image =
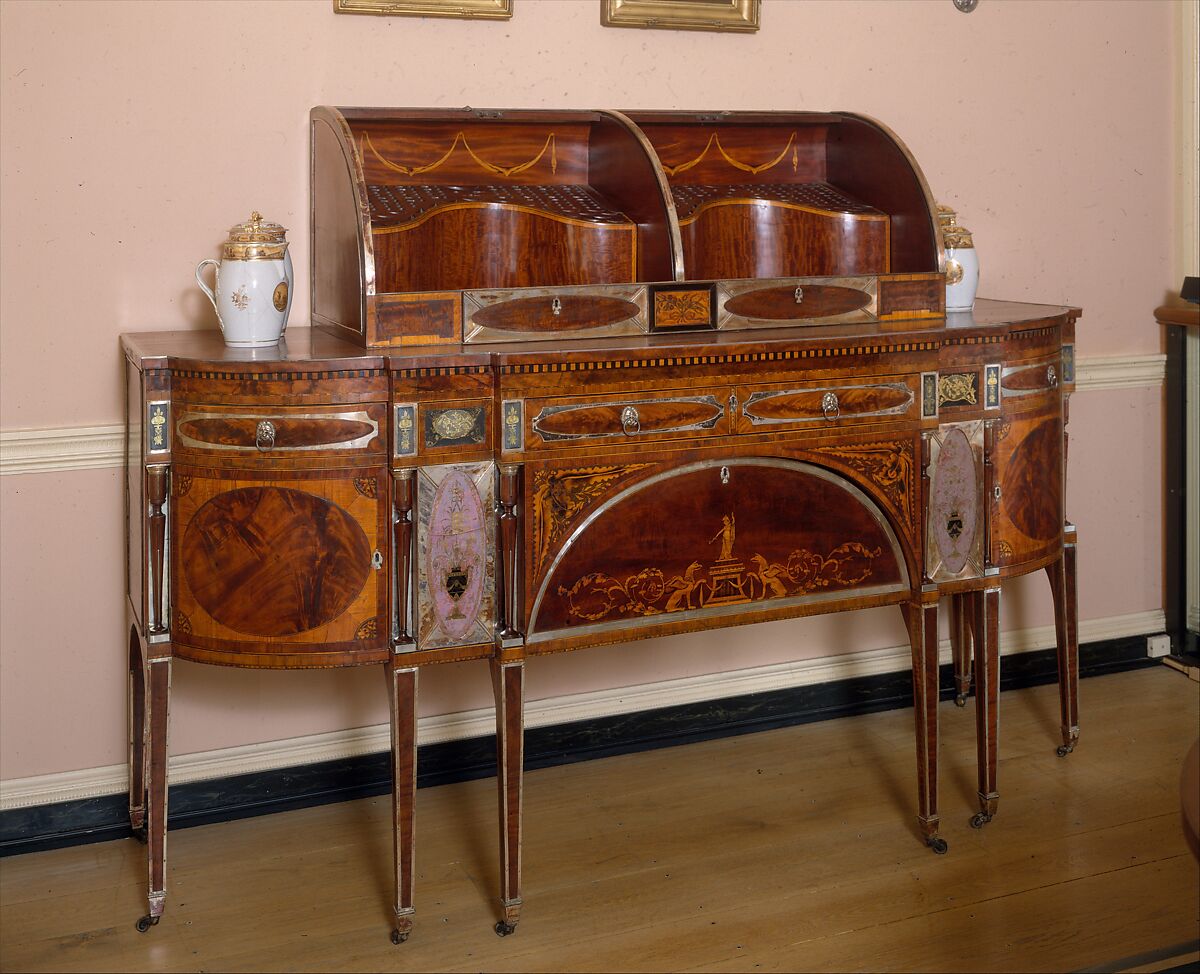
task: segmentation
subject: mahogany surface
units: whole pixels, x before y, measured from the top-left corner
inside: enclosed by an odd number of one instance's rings
[[[420,667],[488,659],[496,698],[500,859],[499,935],[513,933],[521,912],[524,663],[541,655],[668,634],[896,604],[912,653],[918,829],[935,853],[946,852],[938,809],[938,596],[950,596],[958,696],[976,687],[980,826],[998,810],[999,603],[1004,579],[1045,568],[1055,601],[1063,755],[1078,742],[1076,531],[1064,518],[1067,400],[1074,387],[1075,308],[980,300],[973,312],[946,315],[942,244],[931,194],[907,148],[880,124],[849,114],[373,109],[312,109],[312,329],[292,327],[274,349],[231,350],[216,331],[123,335],[129,405],[127,471],[131,822],[150,838],[149,929],[165,907],[166,718],[173,658],[244,667],[291,668],[384,664],[391,710],[396,944],[413,931],[417,683]],[[737,667],[739,639],[729,639],[730,669]]]

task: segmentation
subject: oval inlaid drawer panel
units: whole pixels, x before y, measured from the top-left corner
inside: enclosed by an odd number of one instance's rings
[[[202,406],[184,409],[176,424],[177,448],[207,453],[222,452],[270,455],[321,452],[342,454],[360,452],[373,454],[382,453],[385,445],[379,431],[384,414],[382,405],[370,404],[359,409],[309,407],[292,409],[282,407],[259,410]]]
[[[918,378],[914,376],[887,376],[871,381],[843,383],[835,382],[783,388],[767,386],[742,387],[737,390],[738,398],[743,402],[741,430],[745,432],[774,427],[804,426],[811,424],[856,423],[917,417],[919,407]]]
[[[473,324],[486,328],[517,333],[571,332],[605,326],[636,318],[642,311],[637,304],[623,299],[593,295],[547,295],[508,301],[477,310],[472,316]]]
[[[741,317],[776,321],[800,320],[838,316],[866,308],[872,301],[872,295],[854,288],[828,285],[806,285],[802,287],[792,286],[769,287],[743,293],[729,299],[724,306],[724,311]]]
[[[1056,390],[1062,378],[1062,369],[1060,356],[1056,355],[1032,363],[1004,367],[1000,384],[1003,398],[1022,397]]]
[[[729,389],[715,389],[691,395],[666,393],[655,397],[637,396],[584,400],[540,401],[532,411],[530,445],[551,444],[571,445],[577,442],[611,439],[620,441],[672,437],[723,435],[731,432],[727,409]]]

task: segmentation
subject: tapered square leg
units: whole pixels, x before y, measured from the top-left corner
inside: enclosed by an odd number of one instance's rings
[[[1061,558],[1047,567],[1054,603],[1062,743],[1056,751],[1063,758],[1074,749],[1079,739],[1078,704],[1079,663],[1078,656],[1078,620],[1076,574],[1076,532],[1073,525],[1068,525],[1065,532],[1064,550]]]
[[[146,747],[147,743],[146,704],[147,685],[146,668],[140,639],[135,626],[130,626],[128,669],[129,743],[129,805],[130,825],[139,841],[146,842]]]
[[[417,718],[416,695],[418,676],[417,668],[399,665],[393,660],[386,664],[390,710],[393,834],[395,885],[394,911],[396,924],[392,933],[392,943],[402,944],[411,933],[415,915],[414,904],[415,804],[417,761]]]
[[[994,587],[977,593],[974,600],[974,656],[978,778],[978,796],[981,810],[971,820],[972,827],[977,828],[990,821],[996,812],[998,800],[997,781],[999,671],[1000,661],[999,626],[1000,587]]]
[[[523,687],[524,665],[522,661],[508,662],[493,660],[491,666],[496,705],[500,852],[500,897],[503,916],[495,928],[498,935],[505,936],[514,932],[522,905],[521,892],[522,783],[523,771]]]
[[[165,908],[165,866],[168,783],[167,777],[170,681],[171,677],[171,658],[150,658],[146,668],[148,685],[146,722],[147,734],[146,756],[147,778],[146,826],[147,830],[149,889],[148,896],[149,912],[138,921],[137,926],[142,933],[157,924]]]
[[[950,596],[950,637],[953,661],[956,692],[955,701],[957,706],[964,707],[971,686],[972,678],[972,639],[970,625],[970,618],[975,593],[963,593]]]
[[[906,604],[904,609],[909,630],[912,655],[914,710],[916,729],[918,786],[918,822],[926,842],[935,853],[942,854],[948,850],[947,842],[937,835],[940,820],[938,810],[938,716],[939,686],[936,594],[932,594],[932,601],[924,604],[915,602]]]

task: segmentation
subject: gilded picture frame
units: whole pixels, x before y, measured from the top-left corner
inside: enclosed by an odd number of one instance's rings
[[[333,0],[334,13],[388,16],[438,17],[444,18],[506,20],[511,18],[513,0]]]
[[[601,0],[601,22],[603,26],[651,29],[695,30],[748,33],[757,32],[760,25],[761,0]]]

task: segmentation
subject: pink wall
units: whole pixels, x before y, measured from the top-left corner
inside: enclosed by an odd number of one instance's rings
[[[1053,3],[985,0],[968,16],[946,2],[764,2],[762,31],[752,36],[603,29],[596,0],[516,0],[514,20],[498,23],[334,16],[330,2],[170,2],[0,3],[0,257],[0,428],[115,424],[122,412],[116,335],[127,330],[215,327],[210,308],[191,278],[196,260],[215,255],[226,228],[256,208],[290,228],[298,281],[307,278],[307,110],[314,104],[750,109],[850,109],[878,117],[908,142],[939,200],[956,206],[981,250],[984,296],[1082,304],[1079,355],[1145,354],[1160,348],[1150,313],[1172,282],[1172,9],[1163,2]],[[0,778],[116,764],[124,755],[120,477],[115,469],[5,477],[0,484]],[[1160,607],[1160,405],[1156,389],[1082,393],[1073,401],[1071,513],[1083,532],[1082,616],[1097,618]],[[384,720],[382,679],[376,672],[257,674],[181,664],[176,671],[172,746],[179,753],[375,723]],[[900,643],[903,635],[895,610],[653,641],[540,661],[530,668],[531,698]],[[484,706],[491,698],[483,666],[461,666],[423,676],[424,714]],[[1005,626],[1024,627],[1050,622],[1041,579],[1012,586]],[[306,317],[307,290],[299,287],[293,322]],[[1111,466],[1113,439],[1122,443],[1122,463]],[[1131,568],[1123,579],[1106,570],[1115,563]]]

